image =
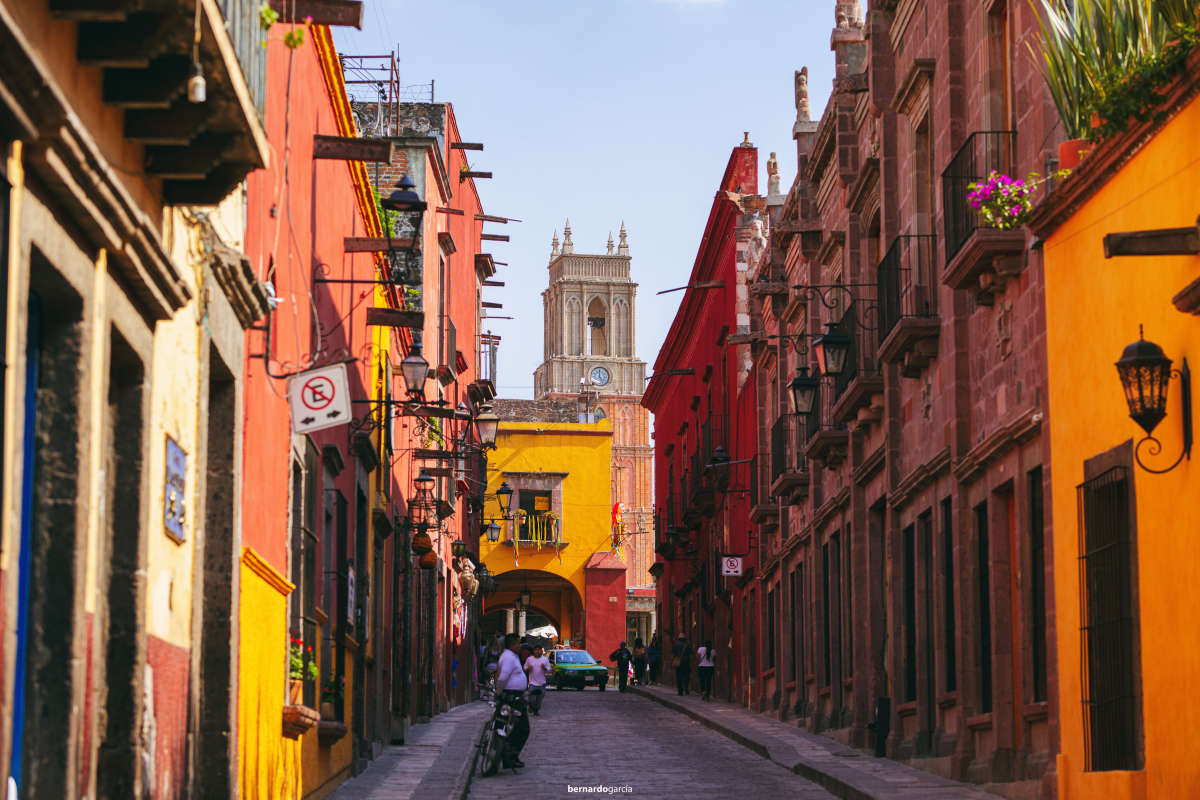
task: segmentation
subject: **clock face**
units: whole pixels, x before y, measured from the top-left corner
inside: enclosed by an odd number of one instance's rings
[[[610,375],[607,369],[603,367],[594,367],[590,374],[591,380],[595,385],[602,386],[606,385],[610,379]]]

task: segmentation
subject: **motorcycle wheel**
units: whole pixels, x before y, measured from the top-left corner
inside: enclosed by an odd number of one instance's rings
[[[502,737],[497,736],[490,720],[489,719],[488,728],[480,745],[480,774],[485,777],[494,775],[498,772],[502,753],[505,743]]]

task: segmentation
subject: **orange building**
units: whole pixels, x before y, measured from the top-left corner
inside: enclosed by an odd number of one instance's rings
[[[1061,747],[1057,767],[1059,800],[1195,797],[1200,786],[1200,762],[1195,758],[1196,734],[1200,732],[1200,706],[1191,701],[1189,688],[1200,671],[1200,566],[1200,466],[1184,454],[1186,420],[1192,410],[1177,371],[1200,358],[1200,259],[1195,255],[1120,255],[1152,250],[1195,251],[1197,211],[1200,207],[1200,163],[1194,153],[1200,134],[1200,74],[1195,53],[1182,79],[1162,94],[1165,121],[1139,123],[1100,145],[1037,211],[1030,225],[1044,242],[1053,514]],[[1113,363],[1126,356],[1153,354],[1152,341],[1171,360],[1164,419],[1141,418],[1162,446],[1158,451],[1135,421]],[[1153,236],[1130,237],[1119,234],[1158,229]],[[1161,229],[1190,226],[1190,237]],[[1147,361],[1144,374],[1164,375]]]

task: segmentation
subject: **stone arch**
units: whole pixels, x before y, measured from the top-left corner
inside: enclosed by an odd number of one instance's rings
[[[631,333],[631,318],[629,302],[623,297],[619,297],[614,300],[612,313],[613,323],[613,355],[628,357],[633,354],[633,345]]]
[[[587,318],[589,330],[589,355],[608,355],[609,351],[607,338],[608,334],[608,308],[603,298],[594,295],[588,303],[587,312]]]
[[[565,304],[564,336],[565,352],[570,355],[583,355],[583,322],[582,305],[578,297],[571,296],[566,299]]]

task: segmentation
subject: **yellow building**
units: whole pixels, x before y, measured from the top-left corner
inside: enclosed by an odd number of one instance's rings
[[[574,404],[569,401],[497,400],[494,410],[501,420],[495,450],[489,454],[487,491],[484,518],[500,525],[498,541],[481,540],[481,559],[497,580],[497,591],[486,599],[484,632],[523,632],[547,624],[554,626],[561,641],[588,647],[597,658],[606,655],[623,636],[625,619],[624,565],[615,557],[611,525],[610,484],[612,425],[606,420],[578,423]],[[501,510],[502,489],[512,490],[508,515]],[[520,594],[529,591],[529,607],[519,608]]]
[[[1200,465],[1183,455],[1185,411],[1180,376],[1170,375],[1164,418],[1155,426],[1144,420],[1162,447],[1157,451],[1133,418],[1114,364],[1127,350],[1151,352],[1150,341],[1159,346],[1176,371],[1200,357],[1200,260],[1194,255],[1151,255],[1105,258],[1105,251],[1140,252],[1155,238],[1106,235],[1176,227],[1190,228],[1193,243],[1200,200],[1200,165],[1194,147],[1200,136],[1200,102],[1194,99],[1200,84],[1193,60],[1180,84],[1163,93],[1167,122],[1139,123],[1097,148],[1039,209],[1031,224],[1044,243],[1055,586],[1061,750],[1057,764],[1058,800],[1093,798],[1120,800],[1195,797],[1200,786],[1200,762],[1195,758],[1200,712],[1190,693],[1200,666]],[[1179,234],[1157,239],[1157,244],[1180,245]]]

